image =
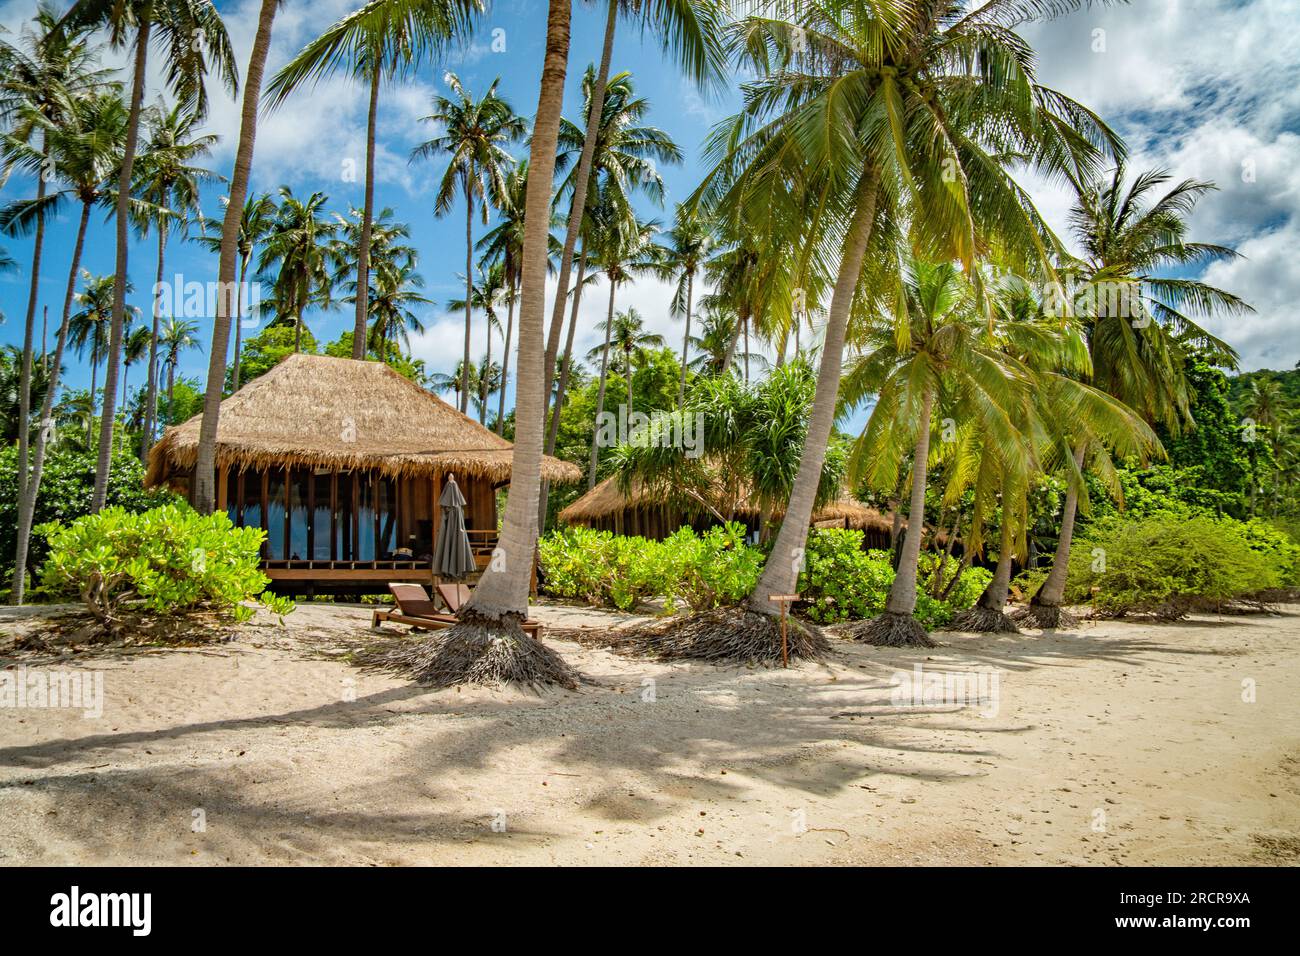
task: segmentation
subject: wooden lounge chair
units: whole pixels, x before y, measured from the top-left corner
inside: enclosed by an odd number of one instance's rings
[[[439,613],[435,603],[421,585],[412,583],[389,582],[388,587],[394,598],[395,608],[391,610],[376,609],[372,614],[372,629],[378,629],[383,622],[406,624],[414,628],[433,630],[449,627],[459,622],[454,614]],[[525,620],[521,625],[524,632],[540,640],[542,623],[537,620]]]
[[[469,599],[472,590],[468,585],[459,583],[447,584],[436,584],[436,591],[445,603],[449,612],[453,614],[457,613],[462,605]]]

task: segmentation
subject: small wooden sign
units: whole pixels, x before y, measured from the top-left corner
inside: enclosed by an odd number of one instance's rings
[[[768,599],[773,602],[792,602],[801,600],[800,595],[794,594],[792,595],[770,595]]]
[[[769,595],[769,601],[781,603],[782,667],[788,667],[788,644],[787,621],[786,617],[788,604],[801,599],[799,595]]]

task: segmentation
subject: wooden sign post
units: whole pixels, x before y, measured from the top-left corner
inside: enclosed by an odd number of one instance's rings
[[[781,608],[782,668],[788,668],[788,647],[787,624],[787,615],[789,604],[800,599],[799,595],[770,595],[768,599],[773,602],[780,602]]]

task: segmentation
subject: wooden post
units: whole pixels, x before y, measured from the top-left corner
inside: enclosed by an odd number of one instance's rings
[[[767,600],[780,603],[781,611],[782,664],[783,668],[788,668],[788,643],[787,616],[789,604],[800,599],[798,594],[792,595],[770,595]]]

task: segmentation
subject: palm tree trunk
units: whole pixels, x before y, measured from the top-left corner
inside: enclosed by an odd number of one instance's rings
[[[98,456],[91,511],[95,513],[104,507],[113,449],[114,407],[126,304],[126,284],[128,280],[129,222],[132,177],[137,147],[146,75],[148,48],[152,26],[150,16],[142,16],[137,32],[130,107],[116,203],[116,254],[113,304],[105,385],[105,402],[100,428]]]
[[[582,149],[574,176],[574,186],[558,278],[557,290],[546,343],[543,373],[546,383],[544,418],[549,405],[550,383],[554,377],[560,338],[563,328],[565,305],[572,265],[584,215],[597,137],[605,99],[618,15],[618,0],[609,0],[601,58],[592,91]]]
[[[156,364],[157,356],[157,345],[160,327],[160,308],[159,293],[155,293],[152,309],[152,328],[149,350],[149,373],[147,386],[143,433],[141,441],[140,460],[146,465],[156,429],[157,388]],[[155,289],[160,290],[162,286],[165,266],[165,252],[167,227],[165,221],[160,220],[158,224],[158,247],[156,281]]]
[[[367,125],[366,180],[363,207],[363,215],[359,240],[355,319],[352,358],[359,360],[365,358],[366,331],[368,324],[368,305],[371,243],[374,191],[377,107],[381,79],[379,58],[375,58],[371,71]]]
[[[743,320],[744,324],[744,344],[745,348],[744,359],[744,381],[747,386],[750,380],[750,351],[749,332],[750,318],[747,312]]]
[[[985,609],[1002,613],[1008,600],[1013,558],[1013,538],[1010,520],[1004,509],[999,548],[999,557],[993,578],[979,599],[978,606]]]
[[[1026,621],[1045,628],[1072,624],[1072,618],[1062,610],[1068,573],[1070,551],[1078,501],[1077,485],[1071,481],[1066,493],[1058,542],[1052,566],[1046,579],[1031,601],[1031,605],[1025,616]],[[1087,443],[1081,442],[1075,450],[1074,459],[1076,469],[1082,469]]]
[[[592,438],[588,480],[588,490],[594,489],[599,459],[599,446],[597,440],[597,431],[604,412],[604,404],[606,391],[608,363],[615,307],[616,283],[611,282],[604,343],[602,351],[601,367],[598,391],[597,411]]]
[[[924,535],[924,513],[933,393],[927,390],[922,400],[919,429],[913,457],[913,475],[908,518],[908,531],[904,538],[899,564],[886,606],[886,613],[910,617],[915,609],[919,556]]]
[[[45,225],[44,210],[38,210],[33,241],[32,264],[24,329],[24,341],[21,362],[19,393],[18,444],[18,498],[20,505],[25,502],[30,481],[29,470],[29,460],[31,385],[34,343],[34,324],[42,260]],[[37,202],[41,203],[45,199],[47,187],[47,173],[49,154],[44,132],[42,138],[42,154],[44,159],[37,177]]]
[[[52,367],[50,371],[40,413],[39,424],[32,456],[31,474],[26,494],[20,501],[16,538],[15,566],[12,587],[12,600],[14,604],[22,604],[24,599],[26,566],[31,533],[42,477],[45,454],[53,426],[52,410],[59,383],[78,271],[91,210],[90,204],[83,203],[65,294],[65,298]]]
[[[490,563],[465,608],[475,617],[502,622],[505,617],[520,618],[526,616],[537,538],[537,522],[543,442],[544,412],[549,382],[545,380],[543,349],[549,207],[569,46],[570,0],[549,0],[546,48],[530,154],[530,174],[526,193],[516,401],[516,426],[510,488],[499,545],[504,561]]]
[[[242,312],[243,294],[248,264],[248,257],[240,257],[239,272],[236,306],[233,316],[226,314],[226,338],[229,339],[229,327],[233,320],[235,335],[234,339],[231,387],[232,394],[239,389],[242,340]],[[216,330],[214,326],[214,340],[216,337]],[[224,380],[224,369],[222,375]]]
[[[492,327],[494,319],[494,312],[490,308],[485,315],[486,335],[486,343],[484,363],[484,367],[480,375],[480,395],[481,399],[480,416],[480,424],[485,424],[488,402],[490,395],[490,381],[491,349]]]
[[[173,400],[174,390],[174,378],[178,355],[174,351],[169,357],[166,364],[168,369],[167,378],[167,389],[166,394],[168,418],[174,422]]]
[[[633,383],[632,350],[629,348],[624,348],[624,369],[626,380],[627,404],[627,414],[630,419],[633,409]]]
[[[579,260],[576,286],[573,291],[570,318],[565,344],[564,360],[556,390],[555,405],[551,417],[545,452],[553,455],[557,439],[560,416],[564,404],[572,363],[572,351],[574,343],[580,302],[588,259],[588,252],[585,241]]]
[[[850,307],[872,232],[877,204],[878,180],[875,171],[863,175],[859,185],[855,212],[845,237],[841,261],[828,314],[826,336],[808,428],[799,466],[780,531],[762,575],[748,601],[748,608],[773,616],[778,610],[770,595],[790,593],[796,583],[835,413],[845,337]]]
[[[693,299],[693,284],[694,272],[693,268],[687,280],[687,297],[685,321],[685,330],[683,343],[681,375],[677,400],[678,409],[682,408],[684,401],[684,393],[686,381]]]
[[[473,194],[467,183],[465,193],[467,209],[466,216],[466,275],[465,320],[463,356],[461,375],[461,412],[465,414],[468,410],[469,394],[469,373],[471,358],[473,271],[472,257],[473,245]]]
[[[498,409],[498,420],[496,424],[496,433],[501,436],[503,432],[505,398],[508,379],[510,352],[510,346],[513,330],[516,291],[514,282],[512,279],[508,307],[508,318],[507,329],[503,346],[502,371],[500,385]]]
[[[98,356],[100,348],[98,340],[99,332],[97,327],[95,337],[92,341],[92,355],[91,360],[92,374],[90,391],[91,413],[91,418],[88,424],[87,439],[87,449],[92,446],[94,439],[94,431],[97,387],[98,387],[97,376],[99,360]]]
[[[260,95],[278,0],[262,0],[256,34],[248,65],[243,93],[240,132],[230,190],[224,218],[219,258],[219,296],[204,396],[204,407],[197,452],[193,505],[204,515],[215,509],[215,447],[225,371],[224,365],[231,323],[229,285],[235,278],[240,222],[246,197],[254,151]],[[239,390],[240,332],[236,329],[233,390]],[[242,306],[237,306],[234,320],[240,323]],[[245,273],[242,269],[240,275],[241,293]]]

